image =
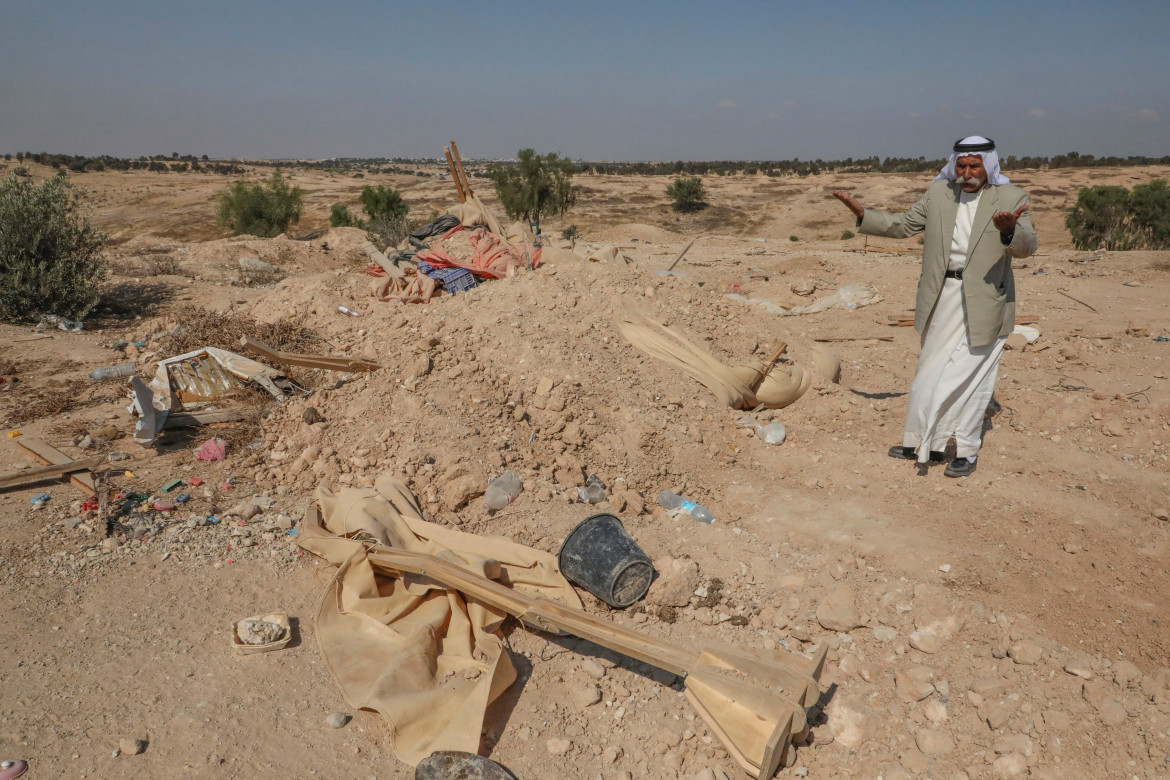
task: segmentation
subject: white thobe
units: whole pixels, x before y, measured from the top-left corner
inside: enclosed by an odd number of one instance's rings
[[[930,451],[944,451],[950,438],[956,438],[956,457],[974,457],[980,448],[985,411],[992,397],[999,362],[1007,337],[1002,337],[984,347],[970,347],[965,302],[962,291],[962,280],[946,278],[939,298],[922,334],[921,348],[915,376],[910,392],[904,434],[903,445],[917,450],[917,462],[927,462]],[[948,270],[960,270],[965,267],[971,230],[981,191],[974,193],[961,192],[948,265]]]

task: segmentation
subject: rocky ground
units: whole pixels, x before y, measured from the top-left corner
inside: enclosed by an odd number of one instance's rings
[[[415,307],[374,301],[357,230],[334,230],[310,240],[185,239],[183,225],[204,225],[184,211],[167,218],[163,199],[127,202],[130,175],[93,196],[125,223],[114,257],[113,304],[82,334],[2,328],[0,419],[73,455],[126,452],[99,472],[120,496],[109,529],[65,482],[0,494],[0,659],[0,754],[28,758],[41,776],[413,776],[393,755],[378,715],[346,710],[316,651],[310,614],[331,571],[295,545],[305,506],[317,484],[366,485],[385,470],[404,475],[431,519],[555,552],[572,526],[597,510],[617,513],[661,574],[645,603],[616,612],[587,596],[588,610],[684,646],[714,641],[807,654],[827,642],[831,650],[811,733],[781,777],[1163,777],[1170,771],[1170,637],[1162,613],[1167,585],[1170,417],[1166,375],[1170,253],[1082,253],[1068,247],[1059,210],[1083,172],[1023,172],[1034,199],[1042,253],[1016,265],[1020,312],[1038,317],[1039,341],[1005,353],[979,470],[962,481],[885,456],[899,438],[918,337],[889,318],[908,313],[918,269],[913,253],[859,253],[863,239],[834,240],[849,223],[825,191],[848,184],[867,202],[892,211],[912,201],[920,180],[893,176],[715,182],[714,208],[744,211],[747,220],[697,241],[674,276],[658,274],[694,234],[637,199],[646,181],[593,178],[579,217],[587,240],[619,244],[635,264],[560,263]],[[735,766],[668,676],[583,642],[558,640],[509,625],[508,640],[522,677],[491,710],[483,750],[522,777],[736,777]],[[260,423],[217,426],[138,448],[120,385],[84,379],[92,368],[132,359],[145,378],[199,308],[267,324],[292,321],[319,339],[310,351],[375,359],[384,369],[354,376],[304,370],[291,377],[308,391],[270,409]],[[757,416],[787,426],[784,444],[766,445],[698,383],[632,348],[614,324],[625,313],[646,314],[681,331],[727,363],[765,354],[778,339],[790,344],[785,359],[808,366],[818,338],[868,339],[828,343],[844,360],[841,384],[821,380],[793,406]],[[876,286],[883,300],[862,308],[786,318],[726,297],[731,292],[791,307],[855,281]],[[240,657],[229,644],[232,621],[277,610],[293,616],[294,643],[278,652]],[[512,468],[525,488],[507,509],[489,515],[481,496],[488,479]],[[667,487],[712,509],[714,525],[669,516],[655,501]],[[225,462],[196,462],[193,448],[215,434],[231,442]],[[280,265],[284,278],[242,279],[241,256]],[[599,506],[578,503],[576,488],[595,473],[608,489]],[[32,465],[7,438],[0,472]],[[1165,172],[1121,169],[1118,181]],[[412,198],[440,198],[428,182]]]

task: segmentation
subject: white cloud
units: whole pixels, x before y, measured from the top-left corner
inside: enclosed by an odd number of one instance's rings
[[[1142,108],[1128,115],[1131,120],[1138,122],[1156,122],[1160,121],[1160,115],[1155,110],[1148,108]]]
[[[1033,108],[1028,111],[1028,117],[1039,118],[1044,118],[1048,117],[1048,112],[1042,109],[1037,108]]]
[[[733,109],[738,107],[738,105],[732,101],[728,100],[720,100],[716,105],[717,108],[724,109]]]

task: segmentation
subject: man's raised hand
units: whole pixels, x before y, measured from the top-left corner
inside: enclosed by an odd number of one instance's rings
[[[864,208],[852,197],[848,194],[843,192],[835,191],[831,194],[838,199],[850,209],[858,219],[863,218],[864,212]]]
[[[993,215],[992,220],[994,225],[1001,233],[1008,234],[1013,233],[1017,222],[1024,212],[1028,210],[1029,206],[1025,204],[1021,206],[1014,212],[1000,212]]]

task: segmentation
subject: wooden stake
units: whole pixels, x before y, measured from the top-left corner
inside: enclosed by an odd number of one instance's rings
[[[865,336],[863,337],[842,337],[818,338],[813,340],[817,342],[838,342],[861,341],[873,340],[890,342],[895,339],[891,336]]]
[[[466,202],[466,197],[464,193],[462,185],[449,147],[445,149],[445,153],[451,175],[455,185],[456,191],[461,203]]]
[[[474,196],[469,180],[467,176],[459,153],[455,142],[452,140],[450,145],[457,168],[463,179],[463,186],[469,198]]]
[[[674,269],[682,259],[697,239],[693,239],[686,245],[676,257],[667,270],[672,272]]]
[[[1097,312],[1095,308],[1089,304],[1079,299],[1074,297],[1063,291],[1057,289],[1057,292],[1063,296],[1068,298],[1088,308],[1092,311]]]

